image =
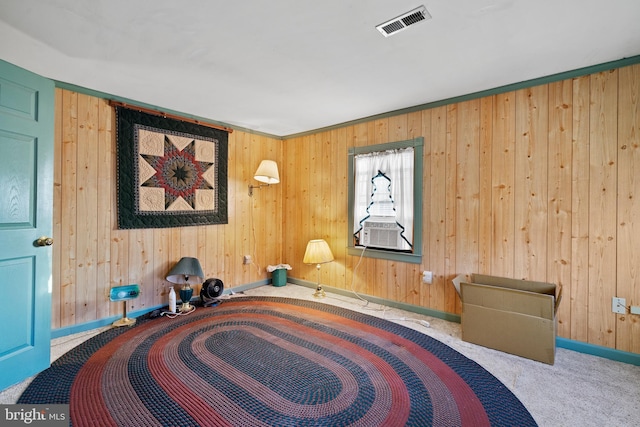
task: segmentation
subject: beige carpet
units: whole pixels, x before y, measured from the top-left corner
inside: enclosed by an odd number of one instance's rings
[[[503,382],[524,404],[540,426],[612,426],[623,427],[640,425],[640,367],[608,360],[563,349],[557,349],[556,363],[552,366],[485,348],[461,341],[460,325],[366,302],[358,299],[328,293],[326,298],[319,301],[391,320],[422,332],[437,339],[477,362]],[[281,296],[313,300],[313,290],[305,287],[288,284],[282,287],[264,286],[247,291],[247,295]],[[52,361],[81,342],[102,331],[101,329],[52,340]],[[0,404],[14,403],[31,380],[27,380],[0,393]],[[430,323],[429,327],[424,326],[421,320]]]

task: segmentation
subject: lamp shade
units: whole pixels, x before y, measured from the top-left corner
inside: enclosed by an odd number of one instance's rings
[[[189,257],[183,257],[170,271],[165,280],[175,284],[188,284],[191,282],[196,283],[200,283],[204,281],[204,274],[197,258]]]
[[[277,164],[274,160],[262,160],[254,176],[255,180],[268,184],[276,184],[280,182]]]
[[[303,260],[303,263],[308,264],[320,264],[330,262],[334,260],[333,255],[326,241],[322,239],[315,239],[308,242]]]

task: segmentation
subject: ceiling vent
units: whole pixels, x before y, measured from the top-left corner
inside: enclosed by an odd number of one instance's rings
[[[410,26],[426,20],[431,19],[431,16],[424,5],[405,13],[395,18],[376,26],[376,28],[380,33],[386,37],[393,35],[409,27]]]

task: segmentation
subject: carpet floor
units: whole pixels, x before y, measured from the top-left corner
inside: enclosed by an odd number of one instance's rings
[[[86,341],[54,362],[51,367],[36,377],[20,397],[18,403],[70,403],[72,425],[136,425],[214,426],[231,425],[331,426],[350,425],[374,426],[485,425],[524,426],[536,424],[527,409],[499,380],[475,362],[437,340],[396,323],[336,306],[288,298],[270,297],[242,297],[229,300],[214,308],[200,308],[190,315],[174,318],[141,319],[133,328],[110,329]]]

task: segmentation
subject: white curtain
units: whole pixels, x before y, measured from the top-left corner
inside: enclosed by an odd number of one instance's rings
[[[408,243],[405,249],[410,249],[413,244],[413,220],[414,206],[413,202],[414,184],[414,151],[413,147],[403,149],[389,150],[358,155],[354,156],[354,192],[355,196],[354,205],[354,234],[358,234],[361,229],[363,220],[367,218],[370,214],[367,210],[372,201],[372,196],[374,189],[373,179],[381,173],[389,179],[391,197],[395,213],[395,221],[404,228],[403,237]]]

